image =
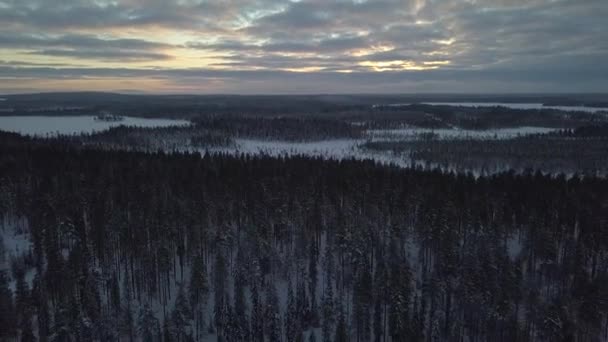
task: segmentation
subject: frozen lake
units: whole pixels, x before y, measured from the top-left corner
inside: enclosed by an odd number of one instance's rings
[[[516,109],[552,109],[566,111],[575,111],[592,113],[599,112],[608,112],[608,108],[602,107],[571,106],[545,106],[541,103],[512,103],[490,102],[425,102],[421,104],[432,105],[457,106],[466,107],[494,107],[499,106]],[[390,104],[386,106],[395,106],[395,107],[411,105],[413,103],[400,103],[398,104]]]
[[[189,125],[190,121],[182,120],[160,119],[137,118],[135,117],[124,117],[124,120],[115,122],[101,121],[95,120],[95,116],[0,116],[0,130],[14,132],[26,135],[32,135],[41,136],[62,134],[67,135],[96,132],[106,130],[112,127],[123,125],[124,126],[153,127],[163,127],[183,125]]]

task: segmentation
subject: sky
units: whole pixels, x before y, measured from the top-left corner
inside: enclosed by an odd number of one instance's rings
[[[608,0],[303,0],[299,1],[257,0],[0,0],[0,94],[46,91],[104,91],[150,93],[228,94],[407,93],[503,93],[608,92]]]

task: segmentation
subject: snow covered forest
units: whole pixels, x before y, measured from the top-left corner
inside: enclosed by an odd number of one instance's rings
[[[28,138],[13,133],[0,133],[0,267],[0,341],[287,341],[608,341],[608,181],[606,177],[550,174],[535,172],[503,172],[488,176],[384,165],[371,160],[334,160],[302,155],[278,157],[216,153],[146,152],[99,149],[69,140]]]

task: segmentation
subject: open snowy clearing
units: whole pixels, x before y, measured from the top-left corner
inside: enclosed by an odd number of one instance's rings
[[[226,147],[211,149],[207,151],[233,154],[264,155],[277,157],[303,155],[339,160],[348,159],[371,159],[386,164],[393,164],[401,166],[407,166],[407,161],[403,156],[367,150],[359,147],[366,140],[356,139],[332,140],[313,142],[295,142],[269,141],[246,139],[235,139],[236,145],[232,147]],[[202,154],[206,150],[200,150]]]
[[[484,130],[446,129],[432,129],[410,128],[382,130],[368,130],[364,138],[358,139],[340,139],[309,142],[292,142],[236,138],[233,146],[208,149],[209,151],[222,153],[279,156],[305,155],[333,159],[372,159],[382,163],[390,163],[402,166],[409,165],[410,161],[402,154],[395,154],[388,152],[372,151],[359,147],[367,141],[398,141],[419,139],[421,134],[433,134],[436,139],[504,139],[526,135],[551,132],[554,128],[538,127],[520,127],[516,128]],[[8,116],[0,118],[0,130],[11,131],[27,135],[50,136],[57,134],[69,134],[90,133],[104,130],[120,125],[146,127],[164,127],[191,124],[186,120],[152,119],[125,117],[123,121],[114,122],[98,121],[92,116],[73,116],[61,117],[35,116],[27,117]],[[206,149],[196,149],[204,153]]]
[[[305,155],[336,159],[354,158],[361,159],[373,159],[383,162],[402,164],[403,160],[402,156],[397,157],[392,155],[376,152],[371,152],[359,147],[368,140],[377,141],[400,141],[417,139],[421,134],[434,133],[440,139],[505,139],[519,136],[549,132],[554,130],[553,128],[535,127],[522,127],[517,128],[486,130],[436,129],[426,129],[412,128],[388,130],[369,130],[365,139],[343,139],[308,142],[294,142],[248,139],[235,139],[235,146],[211,149],[210,151],[217,152],[240,154],[262,154],[272,156],[299,155]]]

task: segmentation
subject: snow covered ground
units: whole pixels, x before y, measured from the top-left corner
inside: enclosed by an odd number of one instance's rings
[[[29,224],[27,218],[14,218],[2,217],[0,220],[0,271],[5,271],[10,273],[11,262],[19,259],[30,253],[32,249],[29,232]],[[28,269],[25,274],[25,279],[31,288],[35,273],[34,269]],[[16,287],[16,283],[14,279],[9,280],[9,288],[14,292]]]
[[[373,159],[381,163],[394,164],[405,167],[411,163],[401,154],[373,151],[361,148],[362,144],[369,140],[376,141],[407,140],[416,139],[418,134],[433,133],[441,139],[462,139],[466,138],[479,139],[485,138],[492,139],[504,139],[516,136],[551,132],[553,128],[533,127],[486,130],[436,129],[425,129],[411,128],[391,130],[370,130],[364,139],[349,139],[329,140],[310,142],[297,142],[275,141],[248,139],[235,139],[235,146],[210,149],[209,152],[218,152],[234,154],[261,154],[271,156],[282,156],[305,155],[339,160],[352,158],[359,159]],[[203,153],[204,149],[199,151]]]
[[[246,139],[235,139],[237,145],[230,147],[226,147],[211,149],[207,150],[210,152],[218,152],[238,155],[239,154],[277,156],[287,156],[304,155],[336,160],[351,159],[372,159],[384,164],[393,164],[401,166],[408,166],[407,160],[401,155],[366,150],[359,146],[367,140],[359,139],[354,139],[332,140],[313,142],[297,142],[269,141]],[[204,149],[198,151],[204,153]]]
[[[553,109],[565,111],[576,111],[593,113],[598,112],[608,112],[608,108],[602,107],[571,106],[545,106],[541,103],[511,103],[489,102],[426,102],[421,104],[434,105],[456,106],[469,107],[492,107],[499,106],[516,109]],[[407,106],[412,103],[398,103],[396,104],[390,104],[384,106]]]
[[[537,127],[521,127],[517,128],[482,130],[446,129],[429,129],[411,128],[384,130],[369,130],[363,139],[341,139],[310,142],[294,142],[248,139],[236,138],[234,146],[209,149],[209,151],[236,154],[262,154],[272,156],[306,155],[340,160],[353,158],[358,159],[372,159],[382,163],[406,166],[410,164],[403,154],[394,154],[390,152],[381,152],[369,150],[359,147],[367,141],[415,140],[419,134],[432,133],[441,139],[462,139],[466,138],[481,139],[504,139],[521,135],[544,133],[551,132],[553,128]],[[61,117],[39,116],[24,117],[20,116],[6,116],[0,118],[0,130],[10,131],[28,135],[44,136],[58,134],[69,134],[88,133],[104,130],[114,126],[124,125],[146,127],[164,127],[178,125],[188,125],[189,121],[181,120],[136,118],[132,117],[125,117],[123,121],[115,122],[96,121],[93,116],[65,116]]]
[[[99,121],[92,116],[0,116],[0,130],[20,133],[25,135],[48,136],[46,135],[88,133],[106,130],[112,127],[123,125],[126,126],[151,127],[164,127],[182,125],[189,125],[190,121],[182,120],[160,119],[137,118],[135,117],[124,117],[124,120],[115,122]]]

